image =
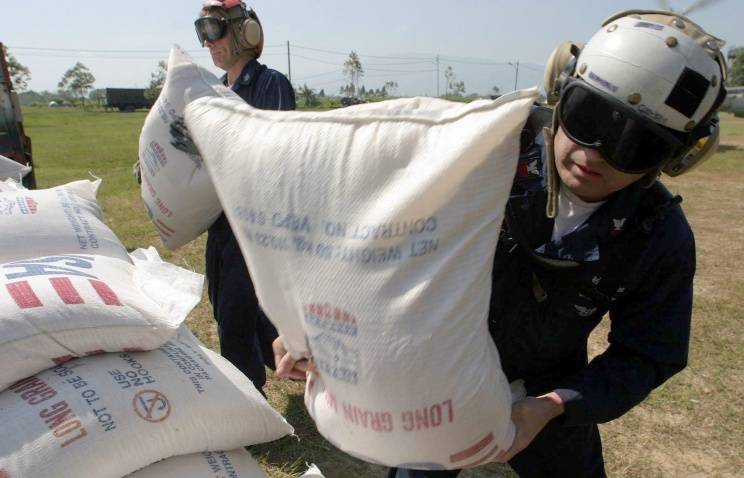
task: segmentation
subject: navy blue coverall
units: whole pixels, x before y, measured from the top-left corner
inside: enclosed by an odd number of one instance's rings
[[[565,413],[549,423],[527,448],[512,458],[510,465],[523,477],[601,477],[605,475],[598,424],[615,419],[643,400],[654,389],[687,365],[696,252],[692,232],[681,209],[660,182],[645,190],[636,183],[614,194],[578,228],[557,241],[551,241],[553,221],[546,216],[546,159],[540,123],[523,131],[521,155],[495,257],[489,323],[491,334],[499,351],[502,367],[509,380],[524,379],[528,395],[537,396],[556,390],[565,403]],[[589,363],[587,357],[587,338],[608,311],[610,319],[609,348]],[[456,477],[457,471],[430,472],[399,470],[397,475],[391,470],[390,477]],[[538,121],[535,110],[527,123]],[[545,257],[558,260],[546,265]],[[543,112],[543,122],[551,116]]]
[[[252,281],[235,237],[226,218],[224,212],[209,229],[206,248],[206,275],[208,283],[208,292],[216,322],[222,355],[239,369],[261,390],[266,380],[265,365],[275,368],[271,344],[278,334],[276,330],[259,307]],[[247,64],[231,88],[251,106],[262,109],[275,110],[295,110],[295,91],[284,75],[261,64],[254,59]],[[225,75],[222,80],[226,84],[227,79]]]

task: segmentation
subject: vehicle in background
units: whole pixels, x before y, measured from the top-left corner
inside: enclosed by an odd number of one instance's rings
[[[744,87],[727,87],[727,95],[721,107],[721,111],[724,111],[732,113],[738,117],[744,117]]]
[[[0,154],[21,164],[31,166],[31,172],[23,178],[23,185],[30,189],[36,188],[35,176],[33,168],[31,140],[24,132],[22,112],[17,94],[13,87],[5,54],[5,50],[2,43],[0,43]]]
[[[106,88],[106,106],[109,108],[116,108],[120,111],[130,112],[140,108],[151,108],[154,103],[154,99],[148,99],[145,95],[145,89],[131,88]]]
[[[340,102],[343,107],[346,107],[360,104],[367,103],[368,102],[364,100],[357,97],[342,97]]]

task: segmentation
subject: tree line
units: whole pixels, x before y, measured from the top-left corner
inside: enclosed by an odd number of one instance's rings
[[[295,89],[299,106],[316,107],[326,104],[333,106],[340,100],[349,100],[351,104],[366,101],[376,101],[395,96],[398,86],[397,81],[391,80],[385,82],[381,87],[369,88],[362,83],[365,73],[360,57],[352,50],[342,66],[342,72],[346,83],[339,88],[339,97],[326,94],[324,89],[317,91],[305,84]],[[101,106],[105,98],[104,89],[94,89],[95,76],[83,63],[78,62],[64,73],[57,86],[57,93],[44,92],[35,94],[42,100],[53,98],[60,101],[80,102],[85,109],[87,98]],[[31,78],[31,71],[23,65],[4,47],[12,83],[17,91],[26,92]],[[727,86],[744,86],[744,48],[732,49],[729,56],[730,66]],[[466,94],[466,86],[464,81],[459,81],[451,64],[444,69],[445,89],[443,98],[454,99],[464,98]],[[145,90],[145,96],[154,100],[161,92],[167,72],[167,65],[165,61],[160,61],[155,72],[151,73],[150,83]],[[489,94],[497,97],[500,93],[499,86],[494,86]]]

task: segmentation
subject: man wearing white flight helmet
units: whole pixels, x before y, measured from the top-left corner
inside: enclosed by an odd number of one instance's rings
[[[535,108],[523,132],[520,160],[495,258],[489,326],[508,379],[524,379],[529,397],[515,404],[511,415],[518,429],[513,447],[497,456],[497,461],[508,461],[521,477],[604,477],[605,473],[598,424],[617,418],[642,401],[655,388],[687,365],[696,255],[693,236],[678,202],[657,179],[662,171],[672,176],[685,173],[709,157],[718,145],[717,109],[725,97],[726,64],[720,51],[724,44],[688,19],[670,12],[630,11],[610,17],[584,47],[566,42],[552,54],[546,69],[546,92],[555,109]],[[607,312],[611,322],[608,349],[589,362],[587,358],[587,338]],[[456,477],[457,471],[392,470],[389,477]]]
[[[246,375],[260,391],[266,380],[264,365],[274,367],[271,343],[276,337],[276,330],[260,309],[249,273],[233,232],[223,213],[209,229],[205,254],[209,297],[213,307],[222,354]],[[284,75],[257,62],[263,50],[264,40],[263,28],[255,12],[239,0],[205,0],[195,25],[198,40],[201,45],[208,48],[214,64],[226,72],[221,80],[254,108],[273,110],[295,110],[294,89]],[[180,121],[172,124],[173,145],[180,149],[198,154],[184,123]]]

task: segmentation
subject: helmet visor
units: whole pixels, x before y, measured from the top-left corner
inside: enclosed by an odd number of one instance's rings
[[[619,171],[630,173],[644,173],[657,168],[672,158],[684,145],[682,139],[669,130],[637,112],[632,108],[623,104],[613,97],[587,85],[581,80],[573,79],[562,89],[560,101],[557,106],[559,123],[566,134],[572,141],[586,147],[598,149],[609,164]]]
[[[200,45],[204,45],[205,40],[206,41],[214,42],[224,37],[227,31],[227,21],[222,18],[207,16],[198,18],[195,22],[195,28]]]

